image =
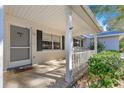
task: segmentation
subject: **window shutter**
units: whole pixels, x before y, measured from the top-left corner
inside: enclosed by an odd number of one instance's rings
[[[42,49],[42,31],[38,30],[37,31],[37,51],[41,51]]]
[[[83,47],[83,40],[81,40],[81,47]]]
[[[62,36],[62,50],[66,49],[65,48],[65,38],[66,37]]]

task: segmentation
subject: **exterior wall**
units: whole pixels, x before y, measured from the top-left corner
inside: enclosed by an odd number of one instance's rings
[[[56,30],[45,26],[40,24],[40,25],[34,22],[27,20],[16,17],[10,15],[5,13],[4,16],[4,63],[3,61],[4,65],[3,63],[4,67],[4,70],[6,70],[10,61],[10,24],[23,27],[29,28],[31,31],[31,51],[32,49],[31,53],[32,51],[31,55],[32,53],[31,59],[33,64],[44,62],[50,60],[57,59],[61,59],[65,58],[65,51],[63,50],[47,50],[37,51],[37,42],[36,38],[37,40],[36,34],[37,36],[36,31],[37,29],[42,30],[44,32],[48,33],[62,36],[62,32],[61,34],[62,31],[57,31],[58,33],[57,32],[56,34]]]
[[[115,50],[119,51],[119,36],[111,36],[107,37],[99,37],[98,40],[102,43],[104,44],[105,48],[105,50]]]

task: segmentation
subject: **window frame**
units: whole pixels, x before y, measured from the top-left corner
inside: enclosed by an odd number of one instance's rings
[[[52,50],[64,50],[62,48],[63,45],[62,44],[62,35],[57,35],[49,33],[44,32],[41,30],[36,30],[38,31],[42,31],[42,35],[41,38],[42,36],[41,43],[42,44],[41,47],[43,49],[39,50],[37,48],[37,51]],[[43,48],[43,42],[48,42],[46,41],[51,42],[51,47],[52,48],[48,49]],[[60,45],[60,48],[56,49],[58,48],[55,49],[54,45],[55,46],[54,42],[55,43],[60,43],[59,47]],[[47,40],[47,36],[46,35],[46,40],[42,38],[44,38],[43,34],[44,36],[45,34],[51,37],[48,37],[52,39]],[[54,40],[54,36],[58,37],[59,39],[59,41]],[[38,41],[38,38],[37,39]],[[37,43],[37,45],[38,45],[38,44]]]
[[[73,38],[73,47],[83,47],[84,45],[83,43],[84,42],[83,39],[80,38],[80,39],[79,38],[77,39],[77,38]],[[76,42],[75,41],[78,41],[79,42],[79,45],[75,45]],[[83,42],[82,42],[83,41]]]

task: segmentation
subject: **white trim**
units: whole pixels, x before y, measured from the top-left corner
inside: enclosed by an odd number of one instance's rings
[[[12,48],[32,48],[30,47],[9,47]]]
[[[113,36],[117,36],[124,35],[124,33],[120,34],[116,34],[106,35],[96,36],[99,37],[106,37]]]
[[[96,50],[85,50],[87,51],[79,52],[74,52],[71,54],[77,54],[90,52],[94,52]]]
[[[91,10],[87,5],[81,5],[81,6],[86,12],[89,16],[93,22],[97,27],[99,30],[99,32],[103,31],[103,29],[99,24],[95,17],[93,12]]]
[[[9,64],[8,68],[12,68],[21,66],[31,64],[31,60],[30,59],[28,60],[23,60],[11,62],[11,64]]]

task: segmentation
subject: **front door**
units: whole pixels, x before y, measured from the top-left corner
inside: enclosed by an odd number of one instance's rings
[[[30,29],[17,26],[11,25],[10,26],[10,61],[9,68],[13,68],[26,65],[31,64],[31,52],[30,41],[31,43],[30,38]]]

